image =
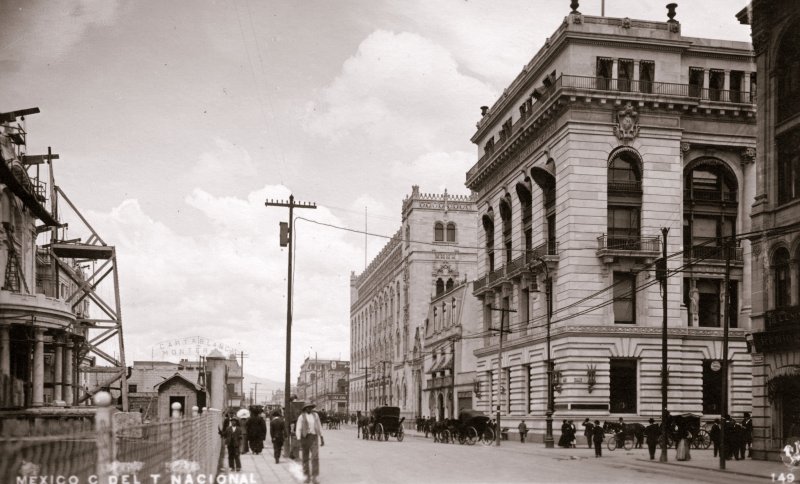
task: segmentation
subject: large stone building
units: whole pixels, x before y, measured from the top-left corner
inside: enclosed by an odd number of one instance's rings
[[[326,359],[320,359],[307,357],[303,362],[297,382],[297,396],[299,400],[315,404],[318,410],[323,410],[328,413],[348,414],[348,400],[350,365],[349,361]]]
[[[737,15],[741,22],[751,24],[759,83],[756,91],[758,110],[756,195],[752,210],[752,266],[753,384],[754,457],[777,459],[785,445],[800,441],[800,4],[790,0],[772,1],[756,0]]]
[[[383,404],[401,407],[402,416],[411,418],[423,415],[423,388],[428,384],[423,370],[424,350],[424,325],[434,297],[476,277],[476,206],[471,196],[420,193],[419,187],[413,186],[411,195],[405,198],[402,205],[402,226],[361,275],[351,274],[351,340],[350,411],[366,411]]]
[[[573,0],[573,10],[491,108],[485,108],[472,140],[478,147],[478,162],[468,171],[466,186],[478,193],[477,202],[480,217],[478,275],[473,288],[483,305],[483,346],[476,352],[482,409],[529,421],[535,433],[542,433],[548,404],[548,358],[551,362],[554,418],[582,420],[586,417],[638,421],[661,415],[662,294],[654,266],[662,251],[661,228],[669,229],[667,238],[668,408],[674,414],[690,412],[711,418],[722,413],[723,323],[730,320],[729,411],[738,416],[751,409],[751,371],[745,336],[751,325],[749,240],[724,250],[725,242],[750,230],[749,209],[755,197],[755,155],[754,57],[749,43],[684,37],[671,3],[666,22],[582,15]],[[730,285],[725,286],[725,258],[730,260]],[[722,304],[728,294],[731,311]]]
[[[423,346],[424,350],[423,367],[425,379],[423,391],[423,416],[433,416],[439,420],[447,418],[457,418],[460,410],[473,408],[475,404],[475,389],[477,380],[475,372],[476,360],[474,352],[480,345],[481,320],[480,303],[476,297],[472,295],[472,285],[470,281],[463,280],[437,289],[437,293],[431,301],[427,317],[425,321]]]

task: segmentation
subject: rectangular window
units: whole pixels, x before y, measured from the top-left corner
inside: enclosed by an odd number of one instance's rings
[[[613,275],[614,320],[615,324],[635,324],[635,277],[632,273],[614,272]]]
[[[720,414],[722,389],[722,380],[721,361],[717,360],[704,360],[702,363],[703,412],[705,414]]]
[[[704,71],[702,68],[690,67],[689,70],[689,97],[700,97],[703,88],[704,82]]]
[[[699,279],[697,282],[697,288],[699,293],[698,314],[700,327],[720,327],[720,281],[711,279]]]
[[[738,281],[731,280],[729,283],[730,292],[729,297],[729,305],[730,310],[729,321],[729,328],[738,328]]]
[[[777,140],[777,158],[778,203],[785,203],[800,198],[800,128],[795,128],[785,134],[782,134]]]
[[[510,307],[510,297],[503,297],[502,299],[500,315],[501,321],[500,333],[500,337],[504,340],[508,340],[508,335],[510,324],[509,325],[510,313],[508,310]]]
[[[619,59],[618,64],[618,89],[621,91],[630,91],[633,78],[634,64],[633,59]]]
[[[730,84],[729,88],[730,96],[730,101],[737,103],[742,102],[742,95],[743,87],[742,85],[744,76],[744,72],[740,71],[730,71]]]
[[[637,413],[637,393],[638,389],[637,380],[637,361],[634,359],[610,359],[610,413]]]
[[[596,69],[597,85],[597,89],[604,90],[608,90],[611,82],[613,61],[611,58],[601,57],[597,57]]]
[[[653,93],[653,85],[655,77],[655,62],[650,60],[642,60],[640,63],[639,88],[640,92],[647,93]]]
[[[504,390],[505,406],[505,410],[507,414],[511,412],[511,369],[507,367],[504,371],[504,384],[503,382]]]
[[[709,70],[709,89],[708,98],[713,101],[719,101],[723,100],[722,95],[724,88],[724,71],[715,69]]]
[[[533,413],[531,392],[532,386],[532,369],[531,365],[523,365],[522,370],[525,386],[524,384],[525,400],[525,413],[529,414]]]
[[[520,297],[518,315],[519,327],[527,327],[529,323],[529,304],[530,298],[529,291],[528,287],[524,287],[520,286]]]
[[[639,207],[633,206],[609,206],[607,218],[609,240],[608,241],[608,248],[620,250],[639,250]]]
[[[137,384],[128,384],[128,392],[131,393],[135,393],[138,391],[138,387]]]

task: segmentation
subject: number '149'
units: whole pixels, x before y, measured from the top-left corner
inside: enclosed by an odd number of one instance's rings
[[[778,473],[780,474],[771,473],[771,478],[773,482],[782,482],[789,483],[794,482],[795,478],[794,474],[790,473]]]

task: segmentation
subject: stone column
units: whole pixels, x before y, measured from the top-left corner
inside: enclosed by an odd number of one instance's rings
[[[31,405],[34,407],[44,406],[44,328],[35,328],[34,332],[35,334],[33,357],[32,393]]]
[[[54,385],[54,393],[53,398],[54,402],[64,401],[62,390],[63,372],[63,335],[57,335],[54,339],[54,373],[53,377]]]
[[[723,90],[727,91],[730,90],[730,75],[731,71],[727,69],[723,71],[724,75]]]
[[[9,334],[10,330],[10,325],[0,326],[0,374],[4,376],[10,376],[10,338]]]
[[[633,85],[635,88],[631,91],[637,92],[641,92],[641,87],[639,83],[640,79],[640,60],[634,60],[633,81]]]
[[[705,89],[709,89],[710,75],[709,69],[704,68],[703,71],[703,88]]]
[[[751,72],[743,72],[742,85],[743,83],[742,90],[745,95],[745,99],[749,100],[750,96],[751,86]]]
[[[612,79],[616,80],[617,78],[618,80],[618,59],[613,59],[612,62]]]
[[[789,265],[790,279],[790,285],[791,289],[790,294],[790,305],[795,306],[800,305],[800,291],[797,290],[798,286],[800,283],[800,259],[796,258],[792,258]]]
[[[64,353],[63,381],[62,390],[64,400],[68,406],[75,404],[73,381],[73,364],[74,360],[73,351],[73,344],[68,337],[65,344]]]

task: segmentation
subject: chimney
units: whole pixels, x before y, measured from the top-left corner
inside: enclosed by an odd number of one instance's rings
[[[481,106],[480,109],[481,109],[481,113],[482,117],[486,115],[488,111],[488,106]]]

